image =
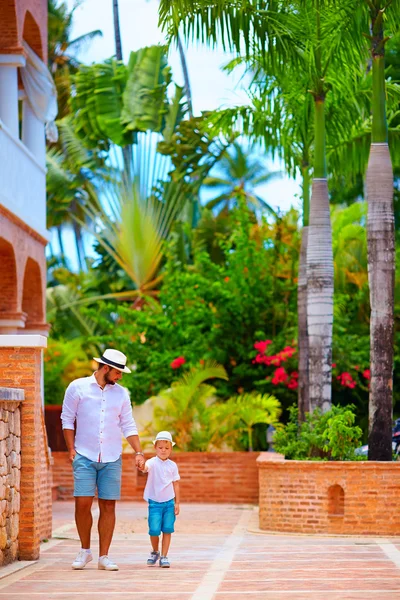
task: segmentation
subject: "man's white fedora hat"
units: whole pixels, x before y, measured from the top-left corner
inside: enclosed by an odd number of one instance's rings
[[[126,366],[127,358],[123,353],[117,350],[111,349],[106,349],[103,354],[101,358],[92,357],[96,362],[107,365],[120,371],[126,373],[131,373],[131,370]]]
[[[171,433],[167,431],[160,431],[156,436],[155,440],[153,440],[153,444],[155,445],[157,441],[169,441],[172,445],[173,447],[175,444],[175,442],[173,442]]]

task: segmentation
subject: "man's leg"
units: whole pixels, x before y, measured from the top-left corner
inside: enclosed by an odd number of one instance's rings
[[[91,510],[93,499],[93,497],[82,496],[78,497],[75,497],[75,519],[77,528],[81,543],[81,547],[84,549],[89,549],[90,547],[91,530],[93,521]]]
[[[112,539],[115,526],[115,509],[116,501],[113,500],[98,499],[100,513],[98,522],[99,540],[99,556],[107,556]]]

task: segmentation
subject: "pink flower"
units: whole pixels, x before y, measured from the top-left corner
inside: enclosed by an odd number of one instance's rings
[[[363,376],[368,380],[369,380],[371,376],[371,372],[370,369],[365,369],[363,372]]]
[[[268,345],[269,345],[273,342],[270,340],[266,340],[264,341],[259,341],[254,344],[254,348],[260,352],[261,353],[265,353],[265,352],[267,349]]]
[[[185,362],[186,364],[186,359],[182,356],[180,356],[172,361],[170,365],[172,369],[177,369],[181,367]]]

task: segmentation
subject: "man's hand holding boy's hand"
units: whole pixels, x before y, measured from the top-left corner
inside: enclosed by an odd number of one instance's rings
[[[179,515],[180,511],[180,507],[179,503],[175,502],[175,507],[174,509],[175,515]]]
[[[140,470],[143,470],[145,465],[145,460],[143,455],[139,454],[137,454],[135,458],[136,467]]]

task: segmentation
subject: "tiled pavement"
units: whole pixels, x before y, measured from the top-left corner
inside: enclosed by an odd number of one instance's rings
[[[371,599],[400,600],[400,540],[271,535],[258,531],[256,510],[252,507],[227,505],[183,505],[170,551],[171,569],[148,568],[145,563],[149,548],[146,525],[146,508],[144,503],[118,503],[118,523],[110,555],[119,563],[120,570],[113,573],[98,571],[95,559],[84,571],[73,571],[70,565],[79,548],[73,517],[73,504],[68,502],[54,504],[55,538],[43,546],[40,561],[6,576],[16,566],[0,569],[0,600],[72,600],[117,599],[158,600],[162,597],[173,600],[236,600],[248,598],[252,600],[324,600]]]

